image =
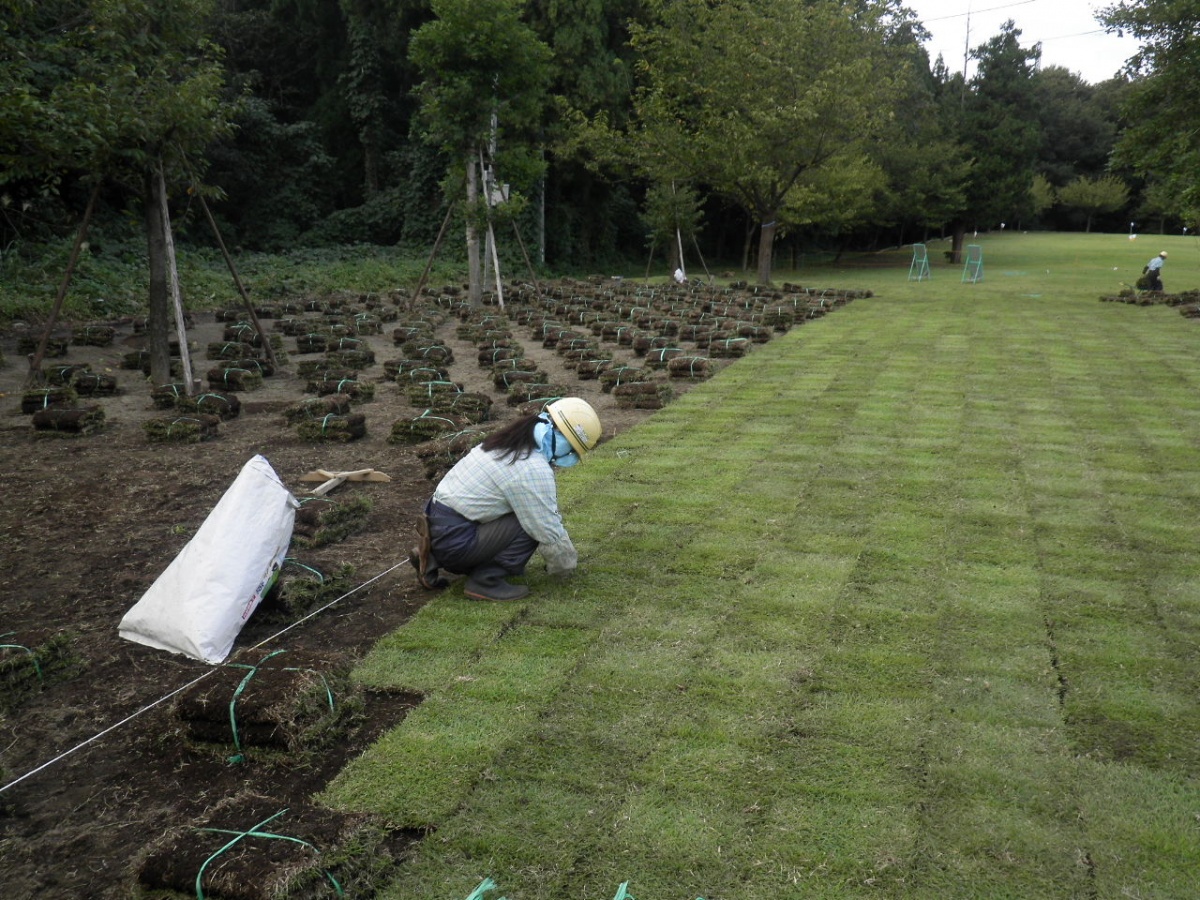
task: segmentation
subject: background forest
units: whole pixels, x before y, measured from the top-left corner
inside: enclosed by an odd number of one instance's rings
[[[205,204],[231,249],[268,252],[347,244],[429,248],[446,227],[494,224],[500,253],[519,261],[512,234],[522,237],[535,266],[567,274],[644,260],[653,249],[672,268],[678,254],[769,276],[771,263],[793,266],[814,250],[872,249],[943,236],[999,228],[1124,231],[1135,220],[1139,230],[1177,232],[1189,222],[1187,197],[1161,162],[1179,149],[1138,114],[1166,97],[1161,55],[1131,60],[1126,76],[1095,85],[1060,67],[1046,67],[1012,22],[972,51],[977,73],[967,80],[922,49],[923,26],[899,0],[762,0],[714,4],[693,0],[20,0],[0,0],[0,253],[17,256],[74,233],[94,191],[89,250],[100,255],[156,229],[146,216],[168,199],[178,241],[196,246],[214,242]],[[1109,9],[1107,23],[1153,37],[1155,2]],[[481,200],[502,183],[510,189],[501,213]],[[441,251],[458,258],[464,243],[455,237]]]

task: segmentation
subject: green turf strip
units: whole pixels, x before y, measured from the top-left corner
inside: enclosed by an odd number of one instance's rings
[[[397,822],[437,827],[383,894],[390,898],[462,897],[489,875],[515,900],[611,896],[623,880],[637,898],[1189,896],[1200,846],[1195,820],[1200,694],[1195,665],[1200,619],[1200,451],[1200,368],[1190,363],[1199,334],[1172,312],[1045,295],[1034,304],[990,292],[858,301],[768,343],[561,477],[562,503],[584,562],[578,577],[562,584],[532,574],[533,597],[499,613],[446,594],[374,650],[359,673],[366,684],[422,689],[426,703],[342,775],[325,798],[343,807],[381,810]]]

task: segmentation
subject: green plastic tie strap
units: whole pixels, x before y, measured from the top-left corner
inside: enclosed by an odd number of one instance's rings
[[[39,681],[44,681],[42,672],[34,651],[25,646],[17,644],[0,644],[0,649],[12,649],[24,651],[29,657],[34,667],[37,677]],[[7,634],[0,637],[7,637],[10,635]]]
[[[258,668],[271,658],[284,652],[284,650],[276,650],[264,657],[257,666],[250,666],[246,664],[231,664],[231,667],[250,669],[235,690],[229,705],[229,712],[234,745],[238,753],[229,759],[229,763],[239,763],[244,761],[237,725],[236,712],[236,703],[252,677],[258,672]]]
[[[284,565],[290,564],[306,570],[317,576],[321,584],[324,584],[325,579],[323,574],[319,570],[302,563],[291,557],[285,557],[283,561]],[[309,498],[312,499],[325,499],[323,498]]]
[[[497,887],[495,882],[490,878],[485,878],[468,896],[465,900],[483,900],[486,894]],[[495,900],[507,900],[503,896]]]
[[[256,837],[290,841],[309,848],[318,853],[321,852],[313,844],[293,836],[275,834],[258,830],[288,812],[288,808],[284,808],[246,831],[240,832],[234,830],[211,828],[196,829],[201,832],[234,835],[234,838],[210,856],[201,866],[197,874],[195,883],[197,900],[204,900],[202,885],[202,878],[205,870],[212,861],[247,837]],[[323,870],[326,877],[332,884],[338,897],[344,897],[345,893],[340,884],[329,871]]]

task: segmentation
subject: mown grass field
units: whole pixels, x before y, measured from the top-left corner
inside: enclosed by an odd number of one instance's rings
[[[1168,291],[1200,286],[1200,254],[1193,239],[1005,234],[984,240],[984,281],[965,285],[932,244],[933,280],[907,282],[908,251],[779,278],[877,292],[767,344],[560,477],[563,509],[583,559],[580,574],[564,584],[533,575],[534,596],[519,605],[478,605],[449,590],[376,648],[357,673],[365,684],[425,691],[425,704],[341,775],[323,799],[345,808],[378,811],[400,825],[432,829],[384,897],[464,898],[487,876],[511,900],[613,897],[623,882],[638,900],[879,897],[898,898],[1193,897],[1200,877],[1200,326],[1173,309],[1098,302],[1165,247]]]

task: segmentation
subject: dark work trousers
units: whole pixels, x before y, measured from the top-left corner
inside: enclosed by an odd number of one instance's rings
[[[522,575],[528,562],[539,544],[523,530],[515,514],[510,513],[488,523],[477,523],[464,517],[451,508],[430,499],[425,509],[430,528],[432,552],[437,567],[458,574],[467,574],[482,566],[489,565],[501,567],[510,575]]]

